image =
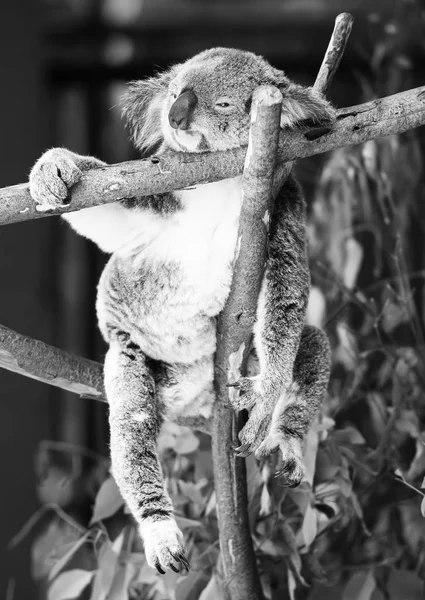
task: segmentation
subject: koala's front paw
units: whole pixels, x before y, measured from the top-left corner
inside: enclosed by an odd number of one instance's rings
[[[150,522],[144,522],[141,528],[141,533],[143,538],[146,558],[147,562],[151,567],[156,568],[159,573],[164,574],[168,568],[178,573],[183,568],[189,571],[189,563],[186,557],[186,552],[183,535],[179,529],[174,519],[167,519],[165,520]]]
[[[41,211],[48,211],[66,204],[69,193],[69,188],[79,181],[82,175],[82,171],[78,167],[74,161],[70,152],[61,148],[56,148],[48,151],[42,155],[40,159],[36,162],[30,174],[29,180],[31,196],[38,205],[37,209]]]

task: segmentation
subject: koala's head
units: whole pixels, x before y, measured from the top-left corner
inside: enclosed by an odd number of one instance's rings
[[[202,52],[184,63],[176,65],[166,72],[145,80],[131,82],[123,101],[123,114],[132,135],[135,145],[146,154],[169,148],[179,151],[194,152],[225,150],[247,144],[250,121],[250,111],[253,93],[258,86],[266,84],[278,87],[283,96],[281,127],[293,127],[307,125],[328,126],[334,119],[334,109],[316,90],[303,87],[290,81],[283,72],[272,67],[265,59],[250,52],[224,48],[216,48]]]

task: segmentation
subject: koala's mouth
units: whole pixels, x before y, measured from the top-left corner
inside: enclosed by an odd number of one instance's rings
[[[172,141],[173,149],[180,151],[193,152],[201,152],[209,150],[209,146],[205,139],[204,135],[198,131],[175,129],[171,129],[169,132],[170,141]]]

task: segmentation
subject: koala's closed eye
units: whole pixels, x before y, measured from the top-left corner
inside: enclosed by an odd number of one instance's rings
[[[214,110],[219,113],[226,114],[230,114],[236,112],[238,109],[238,107],[234,100],[226,97],[219,97],[215,102],[214,106]]]

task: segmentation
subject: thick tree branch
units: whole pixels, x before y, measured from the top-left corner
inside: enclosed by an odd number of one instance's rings
[[[50,212],[38,212],[30,196],[28,185],[24,184],[0,189],[0,224],[7,224],[52,215],[60,214],[123,199],[165,192],[235,176],[242,173],[247,148],[243,147],[218,153],[169,153],[143,160],[133,161],[91,170],[85,173],[81,181],[73,187],[70,204]],[[283,131],[280,136],[278,162],[285,162],[321,153],[344,146],[361,143],[376,138],[400,133],[425,124],[425,85],[398,94],[359,105],[338,110],[336,124],[330,132],[317,139],[309,139],[309,132]]]
[[[225,384],[238,380],[250,349],[253,324],[256,317],[257,301],[262,279],[266,254],[267,226],[273,207],[273,199],[282,186],[292,167],[291,161],[275,167],[281,97],[276,89],[270,87],[263,99],[259,94],[256,99],[259,105],[253,104],[253,109],[250,140],[246,157],[243,182],[243,205],[239,230],[238,255],[235,263],[231,292],[218,322],[218,340],[215,377],[217,397],[213,413],[212,442],[215,483],[220,521],[220,544],[228,594],[231,600],[259,600],[263,597],[250,536],[245,461],[235,456],[233,446],[239,445],[238,434],[239,418],[233,420],[228,395],[236,392]],[[344,13],[337,18],[333,33],[314,86],[323,93],[327,90],[339,64],[351,30],[352,16]]]
[[[246,484],[245,461],[235,456],[233,445],[237,443],[237,434],[233,437],[232,427],[233,419],[228,399],[229,389],[226,384],[239,378],[242,361],[249,349],[257,302],[264,267],[268,224],[271,211],[272,185],[276,156],[282,97],[279,91],[272,87],[263,87],[255,91],[251,117],[250,142],[248,147],[243,180],[243,204],[238,235],[238,247],[231,292],[218,322],[218,343],[215,364],[216,401],[213,414],[212,438],[214,476],[220,526],[220,545],[225,576],[226,591],[231,600],[261,600],[262,592],[252,545],[247,507],[248,503]]]
[[[233,446],[239,445],[238,435],[241,416],[233,418],[228,396],[236,392],[234,388],[228,389],[226,384],[237,380],[245,368],[245,362],[250,350],[252,331],[256,316],[258,297],[266,258],[267,226],[273,207],[273,201],[293,167],[291,161],[275,166],[281,97],[276,89],[270,88],[263,100],[263,106],[254,104],[250,134],[250,142],[246,157],[243,182],[243,204],[239,229],[238,253],[235,264],[231,292],[218,322],[218,343],[215,364],[215,381],[217,396],[213,414],[212,439],[214,473],[220,523],[220,545],[225,575],[226,592],[231,600],[260,600],[263,596],[250,534],[245,461],[235,457]],[[351,30],[352,16],[344,13],[337,18],[332,36],[315,84],[316,89],[324,93],[328,88],[343,54]],[[256,102],[261,102],[261,96],[257,96]]]

